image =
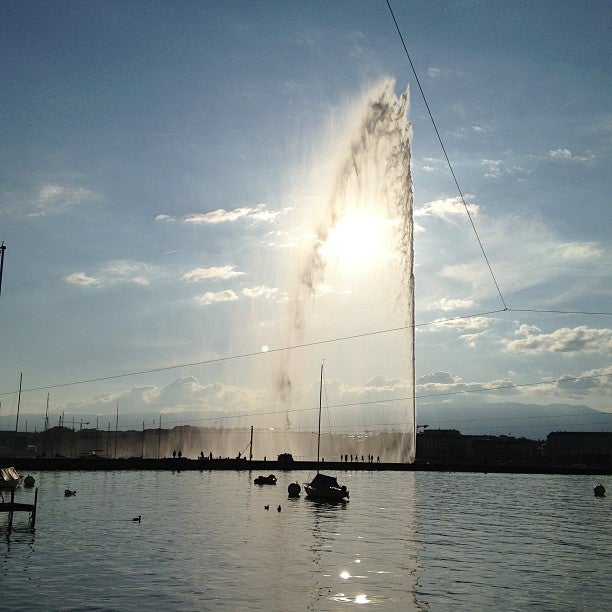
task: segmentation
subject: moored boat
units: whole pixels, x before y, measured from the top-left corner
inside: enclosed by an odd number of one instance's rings
[[[22,481],[22,475],[13,467],[7,467],[3,468],[0,468],[0,489],[13,489],[20,485]]]
[[[322,393],[323,383],[323,363],[321,367],[320,383],[319,404],[318,434],[317,445],[317,473],[311,482],[304,484],[305,493],[308,498],[315,501],[335,503],[348,501],[349,496],[349,492],[346,486],[342,486],[338,484],[336,477],[320,473],[318,468],[320,463],[320,446],[321,424]]]
[[[277,477],[273,474],[269,474],[271,475],[265,476],[261,475],[255,478],[254,483],[254,484],[261,485],[276,485],[277,481]]]

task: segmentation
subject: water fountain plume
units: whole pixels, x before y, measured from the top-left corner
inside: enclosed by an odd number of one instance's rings
[[[351,292],[360,284],[367,287],[367,282],[357,279],[366,273],[366,268],[375,268],[370,277],[393,287],[391,308],[409,330],[405,345],[406,363],[405,372],[410,395],[414,397],[414,345],[413,206],[411,168],[411,126],[406,117],[409,105],[408,90],[396,96],[394,80],[386,80],[367,91],[345,115],[342,127],[334,130],[330,151],[320,152],[325,161],[312,164],[317,176],[304,193],[318,192],[318,197],[309,199],[308,213],[311,239],[309,248],[304,251],[290,304],[292,311],[284,345],[289,346],[302,342],[312,321],[322,314],[315,305],[322,288],[332,280],[345,279],[342,265],[351,265],[358,256],[359,243],[353,255],[334,252],[333,246],[342,225],[355,218],[365,218],[373,234],[376,223],[383,227],[385,252],[375,253],[355,271]],[[291,402],[292,377],[289,362],[291,350],[280,354],[278,381],[278,398],[287,409]],[[414,405],[412,399],[405,413],[408,434],[404,436],[396,451],[396,460],[409,461],[414,460]],[[347,239],[356,241],[354,229]],[[310,205],[314,200],[319,204],[314,208]],[[337,265],[334,270],[329,269],[331,264]]]

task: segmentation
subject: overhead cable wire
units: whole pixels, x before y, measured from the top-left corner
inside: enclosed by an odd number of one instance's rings
[[[270,348],[266,351],[259,350],[235,355],[231,355],[203,360],[122,373],[43,386],[22,389],[22,393],[62,388],[98,382],[102,382],[141,375],[157,373],[192,367],[203,366],[235,360],[266,355],[266,354],[314,347],[332,343],[358,339],[367,337],[408,330],[413,327],[409,325],[396,327],[333,338],[324,339],[305,343],[274,348]],[[415,328],[461,320],[511,312],[554,313],[561,314],[578,314],[612,316],[610,312],[591,312],[524,309],[512,309],[505,308],[445,318],[440,318],[429,321],[414,324]],[[0,396],[11,395],[17,391],[9,391],[7,392],[0,392]]]
[[[507,310],[506,303],[495,275],[482,241],[480,237],[473,219],[468,207],[462,190],[460,186],[444,144],[435,121],[414,65],[394,13],[391,7],[389,0],[385,0],[395,25],[407,58],[409,62],[417,84],[439,142],[451,174],[471,225],[490,273],[492,279],[504,309]]]

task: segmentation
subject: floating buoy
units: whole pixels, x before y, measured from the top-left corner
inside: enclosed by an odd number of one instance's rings
[[[66,489],[64,493],[65,497],[75,496],[76,495],[76,491],[74,490],[70,490]]]
[[[280,504],[277,508],[277,511],[280,512],[281,512],[281,506]]]
[[[32,488],[34,486],[35,482],[35,480],[33,476],[29,475],[25,477],[24,482],[24,486],[28,488]]]
[[[301,488],[299,484],[296,482],[294,483],[290,483],[288,486],[288,493],[289,497],[299,497],[301,492]]]
[[[595,497],[605,497],[605,489],[603,485],[599,484],[594,487],[594,493]]]

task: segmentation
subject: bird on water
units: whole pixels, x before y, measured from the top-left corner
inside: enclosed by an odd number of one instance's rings
[[[140,524],[141,520],[141,515],[139,515],[139,516],[132,519],[133,522],[139,522]]]

